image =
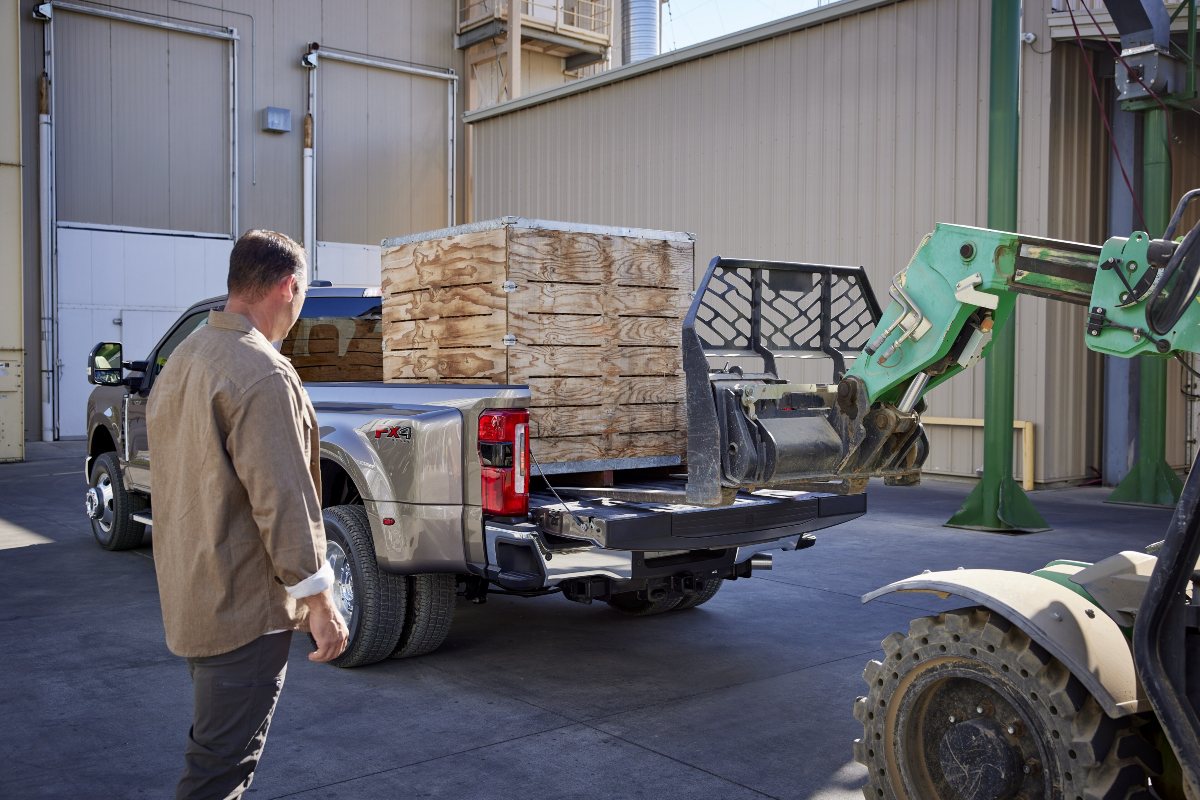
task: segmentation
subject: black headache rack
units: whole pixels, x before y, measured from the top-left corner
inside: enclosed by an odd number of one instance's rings
[[[683,324],[682,339],[688,421],[688,465],[687,502],[709,506],[729,503],[740,489],[776,487],[859,493],[865,486],[864,471],[900,482],[913,482],[929,448],[920,425],[874,413],[860,381],[844,380],[848,362],[861,352],[882,315],[863,268],[714,257],[710,263]],[[825,359],[833,365],[827,383],[790,383],[780,372],[787,359]]]

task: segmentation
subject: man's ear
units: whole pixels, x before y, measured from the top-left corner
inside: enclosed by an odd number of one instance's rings
[[[277,285],[277,288],[280,298],[290,303],[294,296],[300,289],[299,282],[294,274],[291,274],[281,279]]]

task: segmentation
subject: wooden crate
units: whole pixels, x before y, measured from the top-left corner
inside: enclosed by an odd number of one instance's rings
[[[399,382],[453,382],[529,384],[533,452],[548,472],[680,463],[686,453],[686,425],[680,336],[693,285],[693,237],[686,234],[506,218],[386,241],[383,248],[384,380]]]

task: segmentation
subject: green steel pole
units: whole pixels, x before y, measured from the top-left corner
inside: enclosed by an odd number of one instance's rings
[[[1013,477],[1013,440],[1016,328],[1011,321],[993,334],[992,349],[985,362],[984,466],[982,478],[960,509],[946,524],[950,526],[992,531],[1023,531],[1046,530],[1048,526]],[[1019,146],[1020,0],[992,0],[991,16],[990,97],[988,195],[988,228],[1016,231]]]
[[[1171,506],[1176,504],[1182,490],[1182,480],[1165,462],[1166,381],[1166,361],[1163,357],[1141,356],[1140,361],[1139,418],[1136,462],[1132,469],[1109,496],[1108,502],[1142,505]],[[1159,237],[1166,228],[1171,212],[1171,171],[1167,124],[1167,112],[1160,107],[1143,111],[1143,207],[1148,234]]]

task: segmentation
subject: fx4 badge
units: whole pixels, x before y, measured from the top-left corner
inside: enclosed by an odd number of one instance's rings
[[[406,441],[411,441],[412,435],[412,430],[411,426],[397,426],[393,427],[386,427],[375,429],[374,434],[374,439],[379,440],[384,438],[395,439],[400,439]]]

